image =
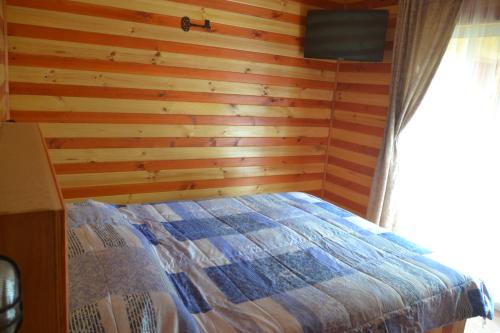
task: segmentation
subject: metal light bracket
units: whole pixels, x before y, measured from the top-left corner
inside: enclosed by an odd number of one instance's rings
[[[187,32],[189,31],[191,27],[199,27],[204,29],[208,31],[211,31],[211,25],[209,20],[205,20],[203,25],[191,23],[190,18],[186,16],[181,18],[181,27],[183,31]]]

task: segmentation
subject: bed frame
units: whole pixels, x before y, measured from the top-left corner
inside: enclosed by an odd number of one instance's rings
[[[464,333],[465,329],[466,320],[461,320],[463,321],[458,321],[446,326],[439,328],[437,328],[427,332],[425,333]]]

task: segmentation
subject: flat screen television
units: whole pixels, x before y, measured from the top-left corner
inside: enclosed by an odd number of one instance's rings
[[[373,62],[380,62],[383,58],[384,48],[388,19],[388,11],[384,10],[343,10],[339,11],[321,10],[313,10],[308,12],[305,35],[304,50],[304,57],[309,58],[347,60]]]

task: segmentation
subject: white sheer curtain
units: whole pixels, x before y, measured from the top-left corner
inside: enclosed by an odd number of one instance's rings
[[[419,109],[402,134],[398,143],[399,169],[394,197],[397,209],[396,228],[398,232],[434,249],[445,252],[450,259],[459,261],[472,271],[485,280],[495,298],[496,304],[500,302],[500,76],[500,29],[499,0],[478,1],[465,1],[461,10],[459,22],[441,64]]]

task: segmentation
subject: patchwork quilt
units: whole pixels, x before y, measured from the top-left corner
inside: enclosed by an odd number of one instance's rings
[[[422,332],[470,317],[480,316],[493,318],[493,303],[484,285],[471,277],[437,260],[432,252],[376,226],[353,214],[308,194],[295,192],[152,204],[117,206],[91,201],[69,206],[69,253],[71,332],[124,332],[129,333],[168,332],[309,332],[364,333],[388,332],[393,333]]]

